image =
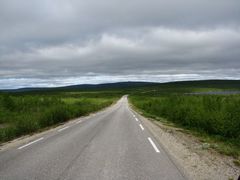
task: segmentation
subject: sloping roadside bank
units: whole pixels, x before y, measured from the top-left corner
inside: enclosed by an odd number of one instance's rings
[[[15,138],[5,142],[1,142],[0,145],[0,152],[3,152],[10,148],[17,146],[18,146],[21,144],[27,143],[33,140],[55,131],[64,127],[75,123],[81,121],[86,120],[92,117],[102,113],[114,107],[114,105],[116,105],[120,99],[118,98],[116,98],[112,103],[105,107],[103,107],[95,111],[93,111],[81,116],[69,119],[63,122],[51,125],[33,132]]]

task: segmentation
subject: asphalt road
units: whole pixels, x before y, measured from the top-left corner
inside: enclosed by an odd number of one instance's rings
[[[42,136],[25,143],[16,145],[4,151],[0,152],[0,180],[32,180],[36,179],[53,180],[71,179],[82,180],[163,180],[167,179],[172,180],[180,180],[185,178],[177,167],[157,142],[141,121],[138,115],[131,110],[128,105],[127,97],[125,95],[118,103],[103,111],[91,116],[77,119],[57,128],[53,131],[47,132]]]

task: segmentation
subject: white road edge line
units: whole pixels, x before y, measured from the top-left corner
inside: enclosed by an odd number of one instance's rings
[[[157,153],[160,153],[159,149],[157,147],[150,137],[148,137],[149,142],[150,142],[154,149]]]
[[[60,132],[70,127],[71,126],[66,126],[66,127],[59,129],[58,132]]]
[[[82,122],[81,120],[80,120],[75,123],[76,124],[78,124]]]
[[[35,143],[44,139],[44,137],[42,137],[40,138],[35,140],[22,146],[18,148],[19,150],[24,148]]]
[[[138,121],[138,120],[135,116],[135,120]]]
[[[144,130],[144,126],[143,128],[142,124],[139,124],[140,128],[143,130]]]

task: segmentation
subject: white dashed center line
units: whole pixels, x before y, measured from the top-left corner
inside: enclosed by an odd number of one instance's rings
[[[150,142],[154,149],[157,153],[160,153],[159,149],[157,147],[150,137],[148,137],[149,142]]]
[[[44,139],[42,136],[41,138],[40,138],[29,143],[22,146],[18,148],[19,150],[24,148],[35,143]]]
[[[138,118],[135,118],[136,121],[138,121]]]
[[[142,130],[144,130],[144,126],[143,128],[142,124],[139,125]]]
[[[65,127],[58,130],[58,132],[60,132],[70,127],[68,126]]]

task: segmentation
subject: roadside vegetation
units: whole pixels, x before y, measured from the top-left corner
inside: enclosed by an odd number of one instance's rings
[[[101,92],[48,92],[39,92],[35,93],[31,92],[27,93],[16,93],[0,94],[0,142],[4,142],[20,136],[38,131],[41,129],[61,123],[73,118],[80,117],[99,110],[108,106],[115,102],[121,95],[117,93],[105,92],[101,91]]]
[[[138,109],[143,112],[144,115],[168,123],[174,124],[175,126],[179,126],[188,130],[194,134],[200,136],[207,142],[214,144],[213,148],[217,149],[219,152],[237,157],[240,156],[240,95],[195,95],[182,93],[183,89],[174,88],[176,89],[155,90],[143,93],[132,93],[129,97],[132,104]],[[204,88],[198,89],[190,88],[185,90],[185,92],[200,92],[204,91]]]
[[[159,84],[153,83],[133,83],[129,82],[123,83],[117,83],[92,86],[77,87],[77,86],[65,88],[41,89],[7,92],[9,93],[0,93],[0,142],[4,142],[20,136],[38,131],[47,127],[55,125],[76,117],[80,117],[101,109],[110,105],[125,94],[129,94],[129,98],[131,102],[138,110],[142,111],[144,115],[171,125],[179,126],[191,133],[200,137],[203,143],[208,143],[210,147],[214,148],[222,153],[238,157],[240,157],[240,94],[231,94],[231,92],[239,92],[240,88],[240,81],[230,80],[232,81],[218,80],[208,80],[206,81],[196,81],[176,82]],[[205,92],[211,92],[209,95]],[[213,92],[222,92],[215,94]]]

